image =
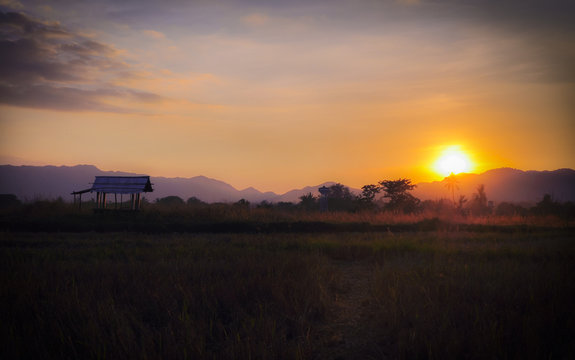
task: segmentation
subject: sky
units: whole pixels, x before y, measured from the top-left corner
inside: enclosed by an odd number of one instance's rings
[[[202,175],[222,180],[240,189],[252,186],[262,191],[283,191],[333,180],[356,188],[386,179],[409,178],[416,182],[442,179],[433,167],[444,150],[457,148],[468,156],[472,173],[505,166],[528,170],[551,170],[575,166],[575,1],[557,0],[498,1],[494,0],[378,0],[262,1],[107,0],[97,1],[59,0],[0,0],[0,163],[18,165],[59,165],[96,164],[100,169],[142,173],[154,176],[187,177]]]

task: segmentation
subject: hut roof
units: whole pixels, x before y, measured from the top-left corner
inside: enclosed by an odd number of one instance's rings
[[[153,190],[149,176],[96,176],[94,182],[90,191],[107,193],[128,194],[132,194],[144,192],[152,192]]]

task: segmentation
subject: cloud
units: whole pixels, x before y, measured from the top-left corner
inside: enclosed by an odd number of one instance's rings
[[[144,30],[143,33],[147,36],[151,38],[159,40],[164,39],[166,38],[165,34],[162,33],[154,30]]]
[[[68,43],[60,45],[59,50],[65,53],[72,54],[85,57],[92,56],[100,56],[102,55],[111,56],[115,54],[116,50],[109,46],[92,40],[84,40],[80,42]]]
[[[66,111],[98,111],[124,113],[131,112],[130,110],[113,104],[119,102],[127,102],[146,103],[157,102],[163,99],[161,96],[151,93],[114,87],[110,87],[106,89],[84,89],[71,87],[59,86],[33,85],[20,87],[8,87],[0,85],[0,103],[23,107],[48,109]]]
[[[78,76],[67,69],[66,63],[50,61],[53,52],[51,49],[43,48],[36,40],[30,39],[21,39],[16,41],[4,40],[0,40],[0,51],[4,54],[0,59],[0,76],[4,82],[9,82],[12,86],[21,85],[38,81],[70,81],[79,80]]]
[[[247,25],[252,26],[261,26],[266,24],[269,22],[269,18],[267,15],[259,13],[254,13],[249,15],[242,17],[242,22]]]
[[[113,79],[119,77],[121,73],[132,70],[133,66],[120,60],[119,51],[112,46],[71,31],[56,22],[51,23],[39,20],[18,12],[0,12],[0,98],[0,103],[15,106],[58,110],[81,111],[130,112],[131,110],[121,105],[110,105],[109,98],[124,99],[128,103],[147,103],[159,101],[163,98],[155,93],[120,87],[112,84]]]
[[[107,93],[101,90],[85,90],[69,87],[63,87],[40,85],[29,85],[31,86],[14,87],[0,86],[0,103],[23,107],[50,109],[54,110],[75,111],[92,110],[108,112],[124,112],[121,108],[104,104],[99,98]]]
[[[67,37],[72,36],[57,23],[46,23],[32,19],[20,13],[14,12],[0,12],[0,26],[2,26],[2,35],[10,37],[17,36],[53,37]]]
[[[523,40],[523,48],[531,51],[530,56],[524,59],[537,65],[537,74],[531,79],[541,82],[575,83],[575,47],[572,42],[575,37],[575,23],[572,16],[575,12],[575,2],[558,0],[519,2],[504,2],[493,0],[480,1],[470,2],[471,6],[467,7],[471,18],[486,27],[490,27],[497,30],[503,36]]]
[[[25,7],[19,1],[13,0],[0,0],[0,6],[3,6],[12,9],[22,9]]]

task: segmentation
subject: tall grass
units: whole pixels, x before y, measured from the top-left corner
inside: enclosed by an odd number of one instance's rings
[[[5,235],[1,252],[2,359],[89,358],[157,359],[161,358],[222,359],[252,358],[287,359],[308,358],[312,347],[309,336],[312,322],[322,319],[329,298],[328,287],[333,280],[325,261],[312,253],[299,253],[254,245],[240,236],[228,237],[196,236],[142,236],[130,234],[86,235]]]
[[[374,315],[378,324],[380,342],[378,346],[386,350],[391,357],[409,359],[484,358],[519,359],[567,358],[575,354],[575,342],[572,338],[572,332],[575,328],[575,312],[572,307],[575,291],[575,243],[572,235],[547,235],[543,237],[524,235],[518,236],[470,235],[431,239],[422,243],[411,240],[404,243],[402,252],[388,250],[379,253],[373,287]]]
[[[358,331],[370,339],[361,353],[376,357],[441,359],[448,358],[572,358],[575,354],[575,312],[572,305],[575,292],[575,235],[569,230],[554,229],[543,232],[477,233],[434,231],[412,233],[270,234],[162,234],[150,235],[135,233],[2,233],[0,239],[0,359],[80,358],[311,359],[330,352],[317,329],[330,325],[344,267],[337,265],[350,262],[363,266],[366,278],[372,279],[365,303],[370,312],[365,324]]]
[[[371,231],[377,228],[388,226],[404,231],[437,230],[443,228],[456,229],[474,227],[519,227],[574,228],[575,220],[551,215],[507,216],[466,216],[453,212],[439,212],[429,211],[413,214],[404,214],[385,211],[331,212],[307,211],[298,207],[252,208],[235,204],[204,204],[193,206],[161,206],[157,204],[147,204],[141,212],[117,211],[109,211],[95,214],[87,205],[81,209],[62,201],[39,201],[11,208],[0,209],[0,230],[20,231],[124,231],[165,232],[257,232],[263,229],[268,232],[293,231],[292,223],[300,231],[313,231],[314,224],[319,226],[315,229],[319,231],[331,231],[343,229],[347,231]]]

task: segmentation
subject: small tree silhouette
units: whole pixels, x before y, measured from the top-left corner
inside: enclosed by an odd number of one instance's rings
[[[316,196],[315,198],[311,192],[310,193],[300,196],[299,199],[300,199],[299,206],[304,209],[308,210],[312,210],[317,208],[317,201]]]
[[[482,184],[477,187],[476,191],[477,192],[473,194],[473,198],[470,205],[472,213],[476,215],[483,215],[487,214],[489,210],[486,192],[485,191],[485,186]]]
[[[359,198],[360,202],[364,203],[365,205],[372,206],[376,195],[380,192],[381,192],[382,188],[380,186],[372,184],[368,184],[370,185],[366,185],[362,186],[362,193]]]
[[[186,202],[187,206],[194,207],[202,206],[206,205],[206,203],[199,199],[195,197],[190,197]]]
[[[454,193],[456,189],[459,189],[458,184],[458,180],[455,174],[452,172],[450,175],[443,180],[445,187],[446,187],[451,191],[453,204],[456,205]]]
[[[349,188],[339,183],[330,186],[328,196],[329,209],[334,210],[349,211],[354,209],[354,202],[355,198],[353,194],[350,192]]]
[[[184,205],[185,205],[185,203],[183,199],[178,196],[169,196],[165,197],[156,199],[155,203],[158,205],[165,207],[180,207]]]
[[[249,209],[251,204],[250,203],[249,201],[243,198],[238,201],[232,204],[233,207],[238,208],[245,209]]]
[[[412,184],[410,179],[399,179],[397,180],[385,180],[379,182],[384,192],[384,197],[390,199],[385,207],[395,212],[400,211],[407,213],[416,211],[421,201],[407,192],[416,188],[416,185]]]
[[[542,200],[536,204],[536,205],[532,210],[535,214],[539,215],[543,215],[558,214],[560,211],[561,205],[557,202],[556,202],[550,194],[545,194]]]

